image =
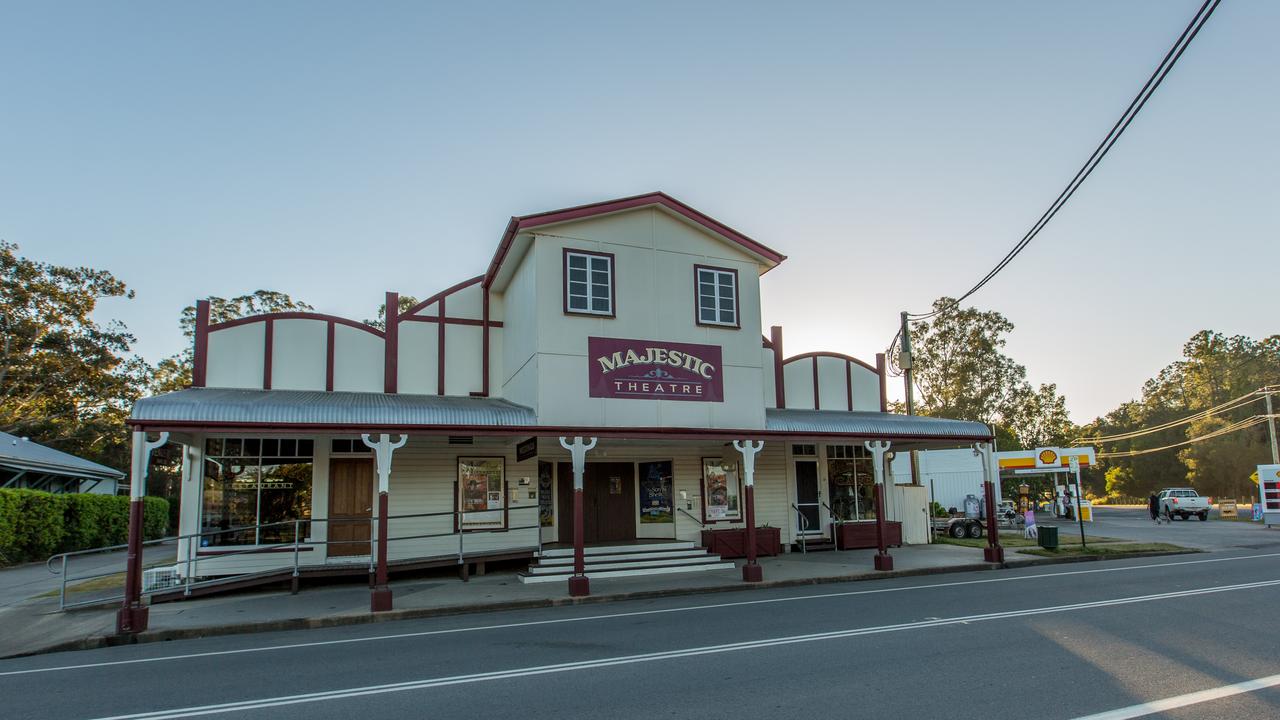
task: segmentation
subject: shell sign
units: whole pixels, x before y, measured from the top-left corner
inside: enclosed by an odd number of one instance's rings
[[[1040,451],[1038,455],[1038,465],[1058,465],[1058,455],[1055,450],[1046,448]]]
[[[589,396],[604,398],[723,402],[723,381],[721,373],[721,350],[720,346],[646,340],[588,337]]]

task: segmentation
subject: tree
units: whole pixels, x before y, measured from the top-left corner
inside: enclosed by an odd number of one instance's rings
[[[120,322],[96,323],[91,317],[100,299],[121,297],[132,299],[134,293],[109,272],[82,267],[64,267],[19,257],[17,244],[0,242],[0,429],[117,468],[127,468],[129,455],[128,434],[124,421],[143,384],[148,366],[130,353],[134,338]]]
[[[944,297],[935,301],[933,308],[938,313],[933,320],[917,323],[913,345],[913,379],[922,392],[919,414],[980,421],[991,426],[998,436],[1012,437],[1016,445],[1026,448],[1064,443],[1074,434],[1063,398],[1052,383],[1034,389],[1026,379],[1026,369],[1004,353],[1006,338],[1015,326],[999,312],[957,307],[953,299]],[[1001,448],[1011,449],[1002,441]]]
[[[376,319],[367,319],[363,321],[365,324],[380,330],[385,330],[386,326],[386,302],[379,305]],[[404,314],[420,302],[414,297],[407,295],[401,295],[398,299],[398,314]]]
[[[308,311],[314,309],[309,304],[295,300],[288,295],[277,291],[258,290],[253,293],[231,298],[210,297],[210,323],[214,324],[252,315],[292,311]],[[192,379],[196,314],[196,307],[192,305],[183,308],[178,325],[189,344],[181,353],[162,360],[155,369],[150,385],[151,393],[158,394],[176,391],[190,386]]]

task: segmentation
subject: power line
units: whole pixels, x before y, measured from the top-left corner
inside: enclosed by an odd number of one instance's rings
[[[1251,427],[1264,422],[1275,415],[1267,415],[1255,415],[1201,436],[1161,447],[1137,450],[1096,453],[1099,459],[1118,457],[1131,457],[1149,454],[1188,445],[1218,437]]]
[[[1078,438],[1071,444],[1076,445],[1084,443],[1094,444],[1129,439],[1169,429],[1196,421],[1217,413],[1226,412],[1259,401],[1265,394],[1265,388],[1246,394],[1222,404],[1193,414],[1184,418],[1139,430],[1111,435]]]
[[[1015,246],[976,284],[949,305],[926,313],[910,314],[909,318],[914,321],[927,319],[955,307],[979,290],[1014,260],[1052,219],[1096,168],[1139,113],[1216,9],[1222,0],[1206,0],[1107,135],[1072,179],[1049,207]],[[898,341],[896,337],[891,346]]]

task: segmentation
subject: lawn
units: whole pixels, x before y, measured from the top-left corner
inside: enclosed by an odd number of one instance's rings
[[[1000,544],[1005,547],[1015,548],[1026,547],[1037,547],[1039,543],[1033,538],[1025,538],[1021,532],[1007,532],[1000,532]],[[935,542],[975,548],[987,547],[988,541],[986,537],[973,539],[969,538],[956,539],[945,536],[936,537]],[[1124,541],[1117,538],[1090,535],[1086,534],[1086,542],[1091,543],[1115,543]],[[1060,538],[1067,540],[1079,537],[1078,532],[1073,536],[1067,536],[1060,530]]]
[[[1136,553],[1163,552],[1198,552],[1191,549],[1168,543],[1136,543],[1114,542],[1110,544],[1094,545],[1083,548],[1078,544],[1062,544],[1057,551],[1040,548],[1018,550],[1022,553],[1046,557],[1089,556],[1117,556]]]

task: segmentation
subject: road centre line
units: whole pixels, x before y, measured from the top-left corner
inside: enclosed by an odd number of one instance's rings
[[[1127,720],[1157,713],[1264,689],[1280,685],[1280,674],[1269,676],[1186,694],[1112,710],[1082,717],[1076,720]]]
[[[1280,579],[1256,582],[1046,607],[826,632],[614,657],[404,682],[172,709],[106,717],[95,720],[167,720],[353,698],[458,685],[578,671],[707,655],[746,651],[770,647],[996,620],[1060,613],[1244,590],[1280,586]]]
[[[1113,572],[1119,572],[1166,567],[1280,557],[1280,552],[1254,555],[1080,570],[907,586],[848,591],[776,598],[768,598],[661,609],[642,610],[576,617],[549,619],[371,636],[193,653],[18,670],[0,671],[0,677],[117,666],[174,660],[179,660],[306,648],[473,632],[582,622],[766,604],[944,588]]]

